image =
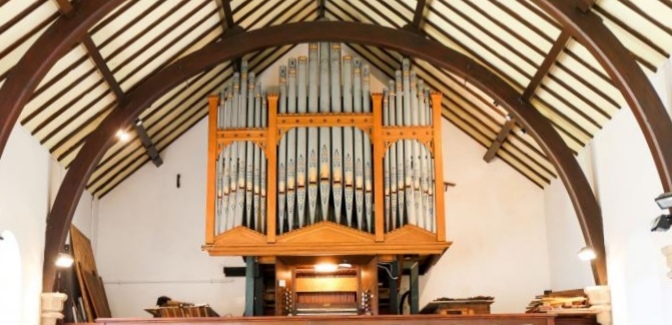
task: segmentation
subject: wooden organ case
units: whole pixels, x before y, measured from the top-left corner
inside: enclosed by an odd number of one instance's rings
[[[209,113],[206,221],[206,241],[202,248],[213,256],[241,256],[253,259],[271,270],[263,289],[258,291],[270,305],[255,314],[369,314],[390,313],[391,308],[382,308],[385,295],[397,295],[397,288],[380,289],[378,275],[383,268],[392,280],[402,269],[390,267],[411,259],[430,267],[450,245],[445,239],[445,229],[441,142],[441,94],[429,92],[411,69],[409,60],[404,60],[401,68],[382,93],[370,93],[369,67],[356,58],[341,54],[340,43],[311,43],[308,55],[290,59],[287,66],[280,66],[278,92],[266,94],[244,61],[219,96],[209,96]]]

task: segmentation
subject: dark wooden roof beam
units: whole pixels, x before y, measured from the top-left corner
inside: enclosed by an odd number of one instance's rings
[[[595,4],[595,0],[579,0],[577,1],[576,2],[576,6],[581,12],[586,13],[590,11],[593,7]]]
[[[58,19],[48,27],[30,47],[15,66],[20,67],[27,67],[19,72],[9,74],[0,89],[0,97],[4,99],[0,104],[0,153],[4,149],[8,138],[23,108],[32,97],[34,91],[40,82],[57,61],[85,36],[88,30],[124,1],[122,0],[110,0],[102,2],[90,2],[86,1],[78,3],[78,9],[74,11],[69,19]]]
[[[67,16],[69,16],[72,12],[74,8],[73,7],[69,0],[54,0],[62,15]]]
[[[550,69],[557,59],[558,55],[562,52],[571,35],[568,31],[562,31],[554,43],[551,49],[538,69],[536,73],[531,80],[521,96],[523,100],[529,101],[532,96],[536,90],[540,85],[542,80],[548,73]]]
[[[512,120],[507,120],[503,125],[495,140],[491,144],[483,158],[488,164],[494,158],[504,142],[505,142],[514,126],[515,126],[515,122]]]
[[[322,20],[325,19],[326,15],[326,0],[316,0],[318,4],[318,20]]]
[[[90,36],[88,35],[83,38],[82,42],[94,63],[97,69],[100,73],[107,84],[114,93],[116,97],[118,102],[122,101],[125,97],[125,94],[117,81],[110,70],[105,60],[102,56],[99,50],[93,42]]]
[[[126,96],[119,83],[110,70],[107,64],[89,35],[86,35],[82,41],[87,50],[87,51],[93,60],[97,69],[101,74],[103,78],[115,95],[118,104],[124,101]],[[148,155],[156,167],[160,167],[163,162],[153,142],[142,124],[142,120],[138,120],[133,126]]]
[[[149,136],[143,125],[141,120],[139,118],[134,125],[134,128],[143,146],[152,162],[156,167],[160,167],[163,162],[155,145]]]
[[[240,26],[236,25],[233,16],[233,12],[231,6],[231,0],[214,0],[217,4],[218,8],[220,8],[219,12],[222,22],[222,27],[225,34],[235,28],[240,29]],[[232,60],[232,64],[235,72],[239,70],[242,62],[240,57]]]
[[[417,31],[421,31],[422,30],[422,26],[424,22],[424,15],[426,3],[426,0],[418,0],[416,6],[414,13],[414,16],[412,22],[412,28]]]

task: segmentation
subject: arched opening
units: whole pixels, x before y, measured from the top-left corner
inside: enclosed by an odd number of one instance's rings
[[[22,275],[21,258],[18,243],[13,233],[9,231],[3,231],[0,235],[0,324],[20,324],[20,311]]]

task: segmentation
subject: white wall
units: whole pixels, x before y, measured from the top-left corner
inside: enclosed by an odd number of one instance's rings
[[[486,163],[483,159],[486,150],[450,123],[443,121],[442,135],[444,146],[444,176],[446,181],[455,182],[456,186],[446,191],[446,220],[447,239],[455,242],[427,275],[421,278],[421,306],[434,299],[441,297],[463,298],[487,294],[496,298],[491,310],[497,313],[510,312],[523,312],[531,299],[550,287],[546,233],[544,217],[543,191],[499,159]]]
[[[18,297],[21,302],[21,324],[30,325],[39,324],[39,295],[42,289],[42,274],[44,243],[45,222],[48,206],[48,189],[49,155],[29,133],[21,127],[16,126],[13,130],[0,160],[0,231],[11,231],[15,236],[19,246],[22,266],[22,296]]]
[[[594,186],[603,214],[609,282],[612,292],[614,325],[632,324],[662,325],[672,323],[672,280],[665,276],[667,271],[660,247],[672,244],[670,233],[650,233],[651,220],[663,212],[657,206],[653,199],[663,192],[657,172],[644,138],[630,109],[624,107],[593,140],[592,149],[582,152],[580,156],[592,155],[593,165],[583,167],[593,169],[595,177]],[[575,287],[593,284],[585,275],[585,267],[571,257],[583,243],[573,210],[566,209],[547,216],[549,227],[549,248],[552,266],[563,263],[571,264],[581,270],[579,275],[552,271],[552,283]],[[669,61],[651,78],[669,112],[672,107],[672,67]],[[567,206],[568,198],[560,198],[561,185],[555,184],[546,193],[546,206]]]
[[[162,155],[164,163],[159,169],[149,162],[99,201],[98,241],[96,255],[99,271],[104,281],[113,317],[151,317],[141,308],[153,307],[158,296],[165,295],[177,300],[199,303],[209,303],[221,315],[228,314],[241,315],[244,308],[244,278],[225,279],[222,266],[244,266],[241,257],[220,258],[210,257],[199,248],[204,243],[205,229],[205,195],[207,143],[207,119],[204,119],[164,151]],[[176,174],[181,174],[181,188],[176,187]]]
[[[209,303],[221,314],[228,313],[241,314],[244,306],[244,279],[237,279],[233,282],[212,284],[172,283],[182,281],[223,280],[222,265],[243,265],[240,258],[212,258],[199,250],[204,238],[204,223],[207,128],[206,121],[202,121],[162,153],[164,164],[159,169],[148,163],[99,202],[97,259],[115,317],[148,316],[141,308],[153,306],[157,297],[165,294],[175,299]],[[446,180],[458,183],[447,194],[447,236],[455,243],[428,276],[422,278],[422,304],[442,296],[459,297],[491,295],[496,297],[494,312],[522,312],[533,297],[549,287],[548,264],[544,218],[543,191],[504,163],[496,159],[488,165],[482,158],[486,149],[444,120],[443,129]],[[278,82],[277,62],[259,78],[267,91],[273,91]],[[302,45],[290,52],[294,56],[307,54],[307,46]],[[182,189],[175,188],[175,175],[182,174]],[[372,91],[380,91],[383,83],[373,80]],[[156,281],[164,283],[127,283]],[[278,62],[287,64],[285,57]]]
[[[60,185],[62,177],[55,177],[55,170],[64,170],[61,166],[54,162],[47,150],[40,145],[23,127],[15,126],[0,160],[0,232],[7,231],[12,232],[16,238],[20,250],[22,274],[22,296],[18,298],[20,302],[20,324],[30,325],[39,324],[39,295],[42,290],[42,279],[44,239],[46,220],[52,197]],[[83,230],[86,234],[90,234],[92,216],[90,207],[93,201],[91,195],[85,192],[75,215],[75,224]]]

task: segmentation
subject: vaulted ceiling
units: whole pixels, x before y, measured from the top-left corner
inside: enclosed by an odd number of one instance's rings
[[[350,21],[414,30],[470,57],[492,71],[520,92],[523,99],[531,102],[556,128],[571,150],[578,152],[624,104],[624,100],[597,61],[556,22],[533,4],[525,0],[487,1],[455,0],[232,0],[150,1],[128,0],[89,31],[80,44],[72,48],[48,73],[21,114],[20,123],[66,167],[72,162],[86,138],[115,107],[117,102],[145,80],[178,59],[220,39],[226,31],[236,25],[246,30],[260,29],[266,26],[321,19]],[[151,159],[149,152],[160,152],[207,115],[207,95],[218,92],[233,71],[231,62],[225,62],[210,70],[201,73],[162,97],[143,112],[140,124],[132,128],[130,141],[117,143],[108,150],[86,186],[95,196],[103,196]],[[419,76],[435,89],[444,93],[444,117],[487,149],[495,148],[497,157],[542,188],[557,176],[553,166],[532,138],[526,135],[513,123],[507,123],[506,112],[468,81],[416,59],[414,66]],[[672,0],[602,0],[591,8],[631,52],[645,73],[652,74],[668,58],[672,48],[672,14]],[[0,0],[0,85],[33,42],[55,21],[75,10],[78,4],[60,0]],[[380,48],[349,44],[351,49],[390,77],[400,65],[401,54]],[[247,54],[251,70],[259,73],[292,49],[291,45]]]

